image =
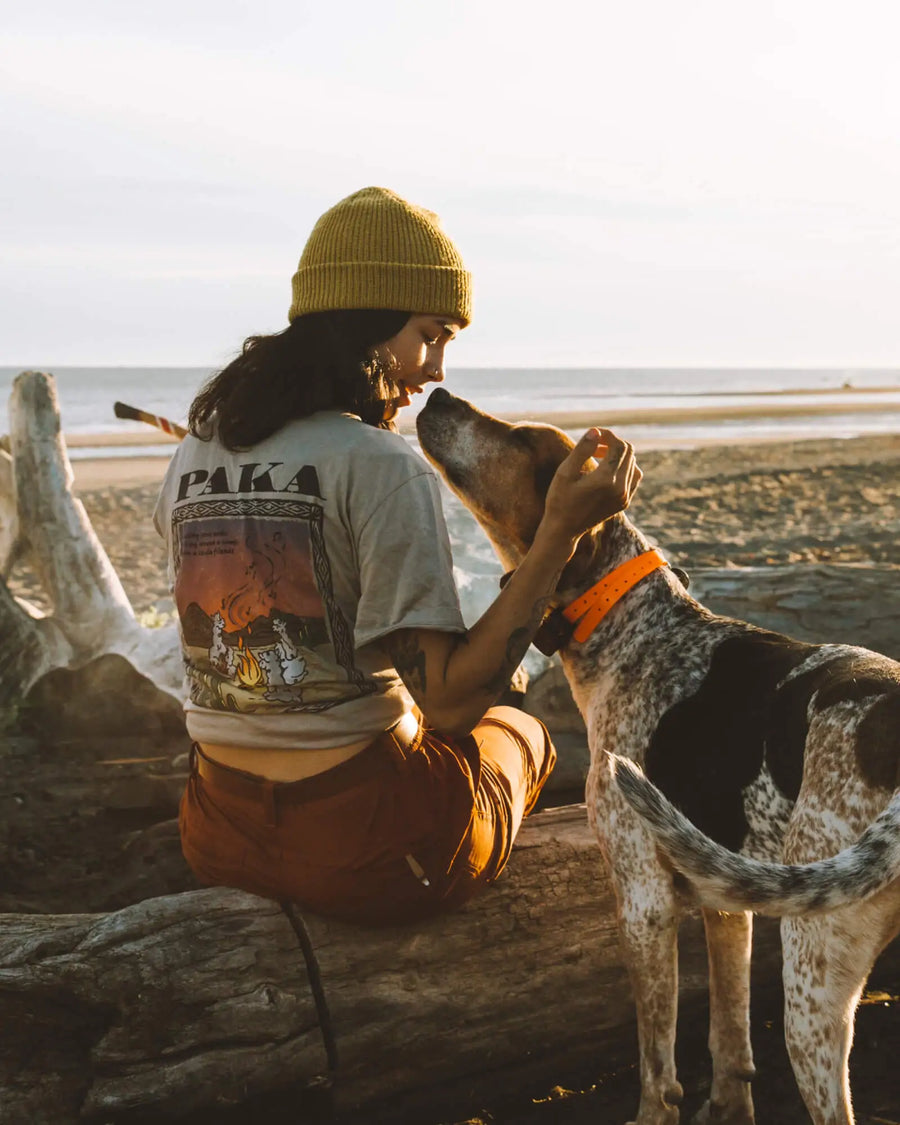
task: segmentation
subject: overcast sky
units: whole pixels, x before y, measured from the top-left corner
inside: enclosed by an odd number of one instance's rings
[[[447,357],[457,365],[733,365],[900,366],[900,6],[893,0],[594,0],[442,0],[36,0],[3,8],[0,66],[2,364],[218,365],[250,334],[284,327],[297,257],[316,217],[337,200],[367,184],[385,185],[439,213],[475,276],[475,320]]]

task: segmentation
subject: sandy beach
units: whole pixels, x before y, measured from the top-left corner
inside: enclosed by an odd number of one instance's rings
[[[632,512],[634,520],[663,546],[673,562],[684,567],[832,561],[900,563],[900,433],[832,440],[804,440],[732,444],[726,440],[693,449],[638,449],[645,478]],[[158,489],[169,458],[126,456],[73,460],[75,486],[137,612],[168,600],[163,546],[150,520]],[[20,565],[10,578],[13,591],[42,606],[47,603],[32,573]],[[589,425],[593,419],[556,417],[554,421]],[[93,440],[107,445],[107,434]]]

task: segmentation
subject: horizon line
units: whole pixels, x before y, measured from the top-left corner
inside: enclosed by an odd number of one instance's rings
[[[900,359],[895,364],[817,363],[718,364],[714,363],[638,364],[615,363],[573,364],[466,364],[452,367],[449,373],[473,371],[586,371],[593,370],[612,371],[616,370],[635,371],[764,371],[773,370],[798,371],[900,371]],[[45,367],[109,370],[174,370],[193,369],[222,371],[224,367],[195,363],[77,363],[66,362],[41,365],[19,365],[12,363],[0,363],[0,368],[23,371],[41,371]]]

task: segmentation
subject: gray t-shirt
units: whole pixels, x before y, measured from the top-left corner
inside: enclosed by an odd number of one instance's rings
[[[437,480],[432,470],[398,434],[370,427],[351,414],[323,412],[289,424],[247,452],[233,453],[217,442],[186,437],[176,451],[163,483],[153,522],[168,544],[170,578],[180,620],[188,691],[187,724],[191,737],[200,742],[271,748],[321,748],[345,744],[386,729],[412,707],[410,698],[379,640],[394,629],[415,627],[464,632]]]

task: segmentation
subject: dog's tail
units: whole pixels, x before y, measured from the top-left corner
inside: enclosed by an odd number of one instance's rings
[[[862,900],[878,892],[900,875],[900,790],[887,806],[856,842],[835,856],[805,865],[786,865],[757,861],[728,850],[705,835],[680,812],[631,760],[612,754],[614,772],[618,788],[632,807],[637,811],[675,867],[687,877],[703,905],[725,911],[751,910],[758,913],[779,916],[825,911]]]

